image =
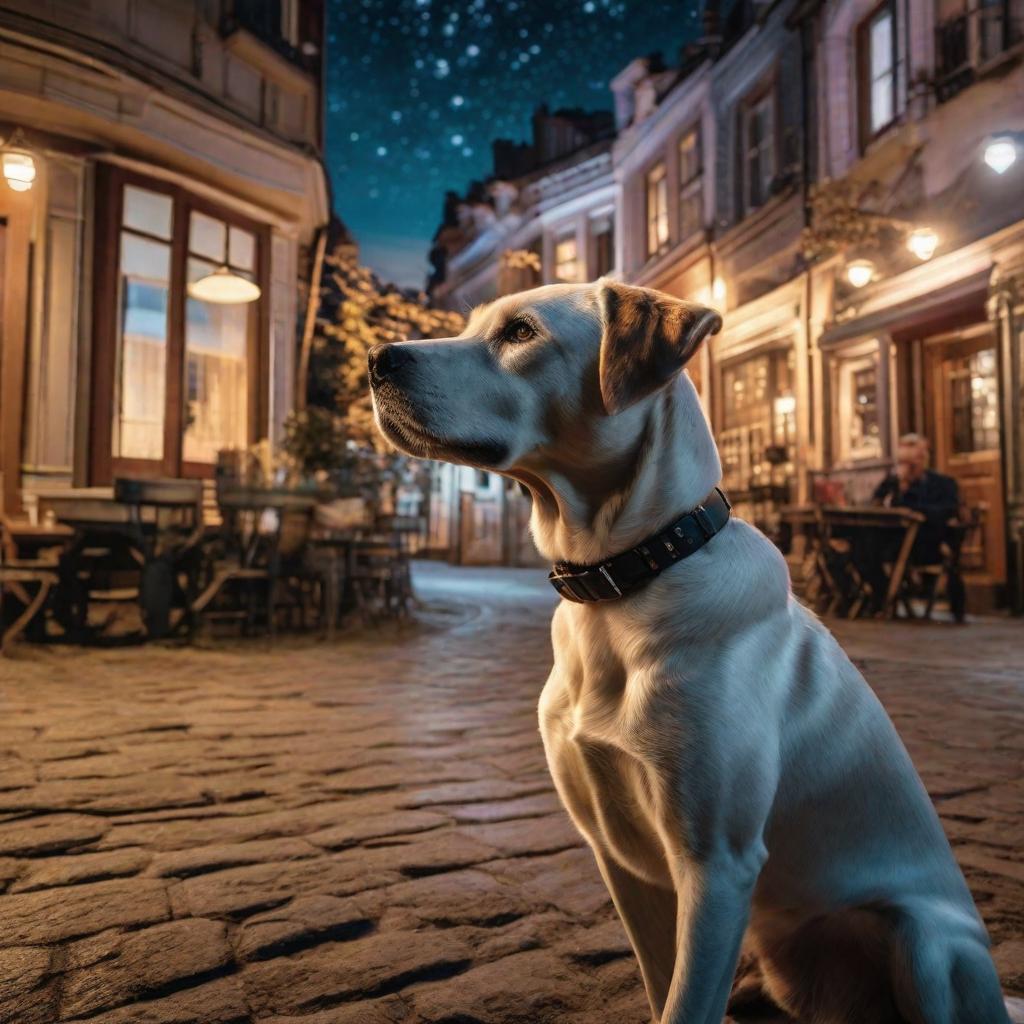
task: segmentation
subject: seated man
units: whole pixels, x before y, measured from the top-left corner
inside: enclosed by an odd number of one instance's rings
[[[929,447],[927,439],[917,434],[908,434],[899,438],[896,471],[885,478],[877,487],[873,496],[874,502],[888,507],[905,507],[923,514],[925,518],[919,529],[911,555],[911,563],[917,565],[940,564],[943,560],[942,545],[959,543],[947,524],[958,515],[960,500],[957,482],[952,478],[927,468]],[[964,597],[963,584],[958,574],[951,574],[948,584],[951,608],[958,621],[962,620],[964,612]],[[891,560],[896,552],[886,552],[886,560]]]

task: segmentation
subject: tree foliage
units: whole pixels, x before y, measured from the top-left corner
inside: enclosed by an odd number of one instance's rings
[[[846,179],[826,181],[812,188],[810,197],[811,223],[803,232],[801,241],[804,258],[810,263],[836,254],[860,254],[877,251],[905,232],[905,223],[889,215],[866,208],[867,204],[876,199],[880,188],[877,182],[864,183]]]
[[[352,441],[381,448],[384,444],[373,424],[366,368],[367,353],[373,345],[410,339],[446,337],[458,334],[465,323],[459,314],[429,307],[426,294],[382,283],[373,272],[359,263],[357,246],[340,224],[335,224],[328,242],[321,282],[321,292],[311,352],[307,397],[309,405],[331,410],[341,418],[346,436]]]

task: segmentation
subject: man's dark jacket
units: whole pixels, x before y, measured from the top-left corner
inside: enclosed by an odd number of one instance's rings
[[[874,493],[874,502],[881,504],[886,503],[893,507],[903,506],[921,513],[927,518],[919,532],[913,555],[913,561],[933,561],[938,556],[938,544],[947,537],[947,522],[957,516],[960,503],[958,486],[955,478],[926,469],[922,476],[901,493],[898,477],[894,474],[888,476],[879,484]]]

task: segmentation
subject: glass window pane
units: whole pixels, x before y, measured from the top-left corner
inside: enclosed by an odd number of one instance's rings
[[[232,267],[251,271],[255,271],[255,239],[254,234],[231,225],[229,232],[229,263]]]
[[[562,238],[557,241],[555,252],[556,277],[559,281],[570,282],[575,282],[579,280],[576,239],[574,234]]]
[[[871,96],[871,125],[872,131],[877,131],[884,127],[892,121],[894,115],[893,108],[893,99],[892,78],[887,76],[872,83]]]
[[[122,232],[121,248],[117,358],[112,453],[114,457],[160,460],[163,456],[168,297],[170,281],[170,246]]]
[[[890,11],[882,11],[872,22],[870,26],[870,74],[873,81],[891,71],[893,54],[892,37],[892,19]]]
[[[167,195],[130,185],[125,185],[124,193],[123,225],[165,239],[171,239],[173,204],[172,198]]]
[[[197,212],[192,212],[190,216],[189,252],[205,257],[219,265],[226,263],[227,226],[224,222]]]
[[[248,441],[248,343],[251,322],[257,303],[230,305],[206,303],[188,297],[186,303],[185,430],[182,456],[189,462],[215,463],[219,449],[245,447]],[[190,258],[187,275],[190,282],[196,280],[215,270],[215,264]]]
[[[700,171],[698,158],[697,131],[692,131],[682,138],[680,145],[680,181],[684,185],[698,175]]]

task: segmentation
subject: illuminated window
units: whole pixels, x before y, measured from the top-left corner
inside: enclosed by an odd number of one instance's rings
[[[555,276],[558,281],[574,283],[581,280],[577,243],[575,232],[561,236],[555,243]]]
[[[252,397],[255,393],[261,299],[245,303],[224,304],[197,300],[189,294],[189,285],[221,268],[258,284],[261,240],[257,228],[197,199],[182,189],[114,170],[102,174],[96,198],[100,210],[113,214],[100,220],[98,244],[117,252],[115,265],[98,273],[97,330],[97,380],[91,417],[96,445],[92,458],[92,473],[100,481],[121,473],[170,476],[211,474],[220,450],[248,446],[253,422]]]
[[[651,257],[659,254],[667,249],[669,241],[668,188],[665,165],[657,164],[646,176],[646,216],[647,238],[647,256]]]
[[[996,354],[994,349],[984,349],[957,360],[951,365],[948,380],[950,406],[952,413],[952,451],[957,454],[999,450],[999,441]]]
[[[881,458],[883,453],[879,404],[878,355],[877,349],[855,358],[848,358],[839,363],[837,380],[838,396],[837,449],[840,461],[856,461]]]
[[[247,352],[253,312],[250,304],[215,304],[188,297],[186,305],[185,346],[187,387],[183,455],[186,462],[214,463],[221,448],[243,448],[247,444],[248,422]],[[203,213],[193,211],[190,215],[187,279],[190,284],[226,265],[236,274],[251,279],[255,273],[255,237],[252,233]]]

